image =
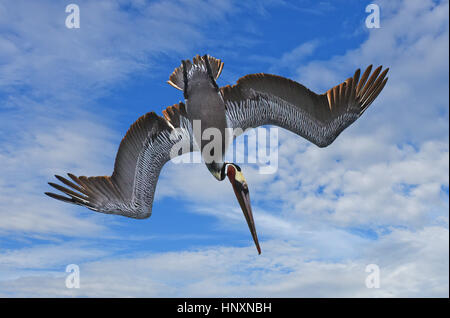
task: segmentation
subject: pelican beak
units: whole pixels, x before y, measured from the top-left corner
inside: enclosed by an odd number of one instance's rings
[[[261,252],[257,235],[251,207],[248,186],[244,177],[243,174],[235,169],[235,175],[228,175],[230,181],[233,187],[233,189],[243,212],[251,233],[259,255]]]

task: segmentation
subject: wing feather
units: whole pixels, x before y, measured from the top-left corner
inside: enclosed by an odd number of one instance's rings
[[[221,91],[226,107],[227,118],[232,128],[239,128],[243,130],[269,124],[276,125],[289,130],[307,139],[320,147],[325,147],[332,143],[341,132],[361,116],[364,111],[368,108],[384,87],[387,81],[387,69],[381,72],[383,66],[379,66],[371,75],[372,64],[364,72],[360,78],[360,69],[356,71],[353,76],[322,94],[317,94],[297,82],[279,76],[261,73],[244,76],[235,85],[222,87]]]
[[[147,113],[132,124],[120,144],[116,157],[113,174],[109,176],[102,176],[90,177],[68,174],[69,180],[61,176],[55,176],[64,186],[49,181],[49,185],[60,191],[67,196],[46,192],[48,196],[61,201],[84,206],[95,211],[110,214],[117,214],[135,218],[146,218],[151,215],[153,199],[157,181],[161,170],[164,164],[171,159],[170,149],[178,142],[188,142],[190,147],[180,147],[184,150],[188,149],[193,150],[191,142],[192,129],[188,120],[184,103],[180,103],[169,107],[164,112],[165,119],[152,112]],[[175,133],[176,138],[171,137],[171,133]]]

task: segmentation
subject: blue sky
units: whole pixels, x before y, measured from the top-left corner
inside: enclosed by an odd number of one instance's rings
[[[76,1],[80,8],[80,29],[65,28],[67,1],[38,1],[1,1],[0,10],[0,296],[90,296],[210,297],[233,296],[266,297],[395,297],[431,296],[448,297],[449,239],[448,212],[449,208],[448,69],[448,1],[376,1],[381,10],[381,29],[366,29],[365,24],[367,1],[179,1],[116,0],[112,1]],[[352,76],[355,70],[371,64],[391,67],[388,84],[371,108],[329,147],[321,149],[286,131],[279,130],[279,167],[276,174],[262,175],[254,164],[241,164],[250,187],[255,220],[263,253],[258,257],[241,211],[227,182],[217,182],[202,164],[166,165],[161,173],[151,218],[142,220],[99,214],[83,208],[62,204],[43,195],[54,174],[110,175],[118,145],[129,126],[143,113],[160,110],[183,99],[181,93],[165,83],[180,60],[207,53],[226,63],[218,85],[231,84],[245,74],[257,72],[274,73],[291,78],[320,93]],[[75,263],[80,267],[81,289],[65,288],[66,265]],[[381,288],[366,289],[366,265],[379,264]]]

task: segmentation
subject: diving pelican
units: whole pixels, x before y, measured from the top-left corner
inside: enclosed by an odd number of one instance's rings
[[[386,76],[388,69],[381,72],[382,66],[377,67],[370,76],[372,65],[367,68],[360,78],[359,68],[353,76],[322,94],[316,94],[299,83],[279,76],[261,73],[247,75],[241,78],[232,86],[219,87],[216,82],[222,71],[224,63],[220,60],[208,55],[201,56],[196,55],[192,60],[183,60],[181,65],[170,75],[168,84],[183,92],[185,101],[166,108],[162,117],[153,112],[145,114],[132,124],[120,144],[116,157],[112,175],[90,177],[68,174],[69,179],[56,175],[55,177],[67,187],[51,182],[49,184],[66,195],[45,192],[48,196],[65,202],[83,206],[100,213],[115,214],[138,219],[147,218],[151,215],[155,189],[160,172],[166,162],[178,155],[193,151],[200,151],[208,169],[215,178],[220,181],[228,178],[243,212],[259,254],[261,250],[257,235],[251,207],[248,186],[239,166],[234,163],[224,161],[227,134],[230,128],[234,131],[241,131],[263,125],[276,125],[303,137],[319,147],[325,147],[331,144],[341,132],[360,117],[372,103],[384,87],[388,79]],[[202,132],[209,128],[219,129],[222,139],[210,150],[206,150],[207,143],[199,135],[193,133],[193,124],[195,120],[200,120]],[[174,145],[181,143],[186,146],[174,151]]]

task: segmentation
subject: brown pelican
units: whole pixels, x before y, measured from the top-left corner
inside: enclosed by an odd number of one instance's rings
[[[241,78],[232,86],[219,87],[216,82],[223,68],[223,61],[207,55],[201,57],[197,55],[192,61],[186,60],[171,74],[168,83],[184,93],[185,103],[181,102],[167,108],[161,117],[153,112],[145,114],[132,124],[119,146],[112,175],[91,177],[68,174],[70,180],[57,175],[56,178],[68,187],[52,183],[48,183],[68,196],[46,192],[48,196],[66,202],[83,206],[101,213],[116,214],[139,219],[148,218],[151,214],[155,189],[160,172],[164,164],[175,156],[192,151],[200,151],[209,170],[215,178],[221,181],[227,177],[231,183],[247,222],[257,249],[261,253],[251,209],[248,186],[239,165],[223,161],[226,145],[227,128],[244,130],[264,125],[275,125],[294,132],[320,147],[327,147],[347,127],[360,117],[371,104],[386,84],[388,68],[381,73],[382,66],[376,68],[370,77],[372,65],[368,67],[360,78],[360,69],[356,71],[353,76],[322,94],[316,94],[297,82],[279,76],[261,73],[247,75]],[[200,119],[202,132],[209,128],[220,130],[222,138],[213,149],[206,149],[207,145],[201,137],[193,133],[193,122]],[[181,142],[186,146],[174,151],[174,146]]]

